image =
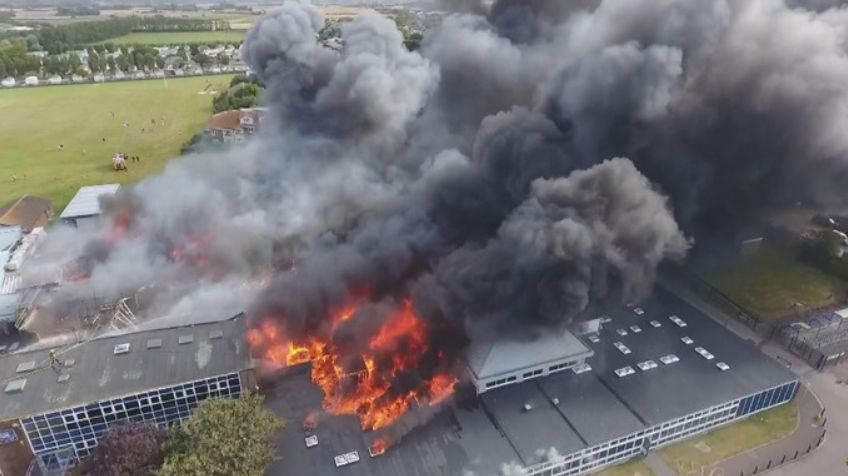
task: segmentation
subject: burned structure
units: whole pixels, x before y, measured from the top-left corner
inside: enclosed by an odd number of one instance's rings
[[[563,333],[574,349],[489,372],[486,339],[523,335],[530,327],[556,333],[592,307],[640,303],[649,295],[660,263],[683,260],[695,242],[734,227],[766,207],[842,204],[848,142],[842,128],[848,80],[844,33],[848,20],[841,9],[812,9],[778,0],[603,0],[574,2],[445,2],[465,7],[427,35],[418,51],[407,49],[394,21],[368,14],[344,25],[342,49],[325,48],[317,39],[325,24],[319,10],[302,2],[289,2],[258,21],[245,40],[242,57],[266,87],[264,124],[250,140],[229,151],[192,156],[102,203],[104,212],[97,227],[58,235],[45,244],[44,256],[75,254],[83,265],[52,302],[55,308],[89,295],[125,297],[152,283],[153,304],[144,314],[169,319],[217,313],[228,307],[247,310],[251,350],[270,367],[311,366],[302,384],[329,416],[357,426],[351,440],[440,414],[462,390],[462,373],[476,370],[480,403],[502,417],[474,414],[482,436],[500,430],[524,440],[515,405],[567,376],[599,380],[630,412],[640,428],[626,424],[598,440],[585,433],[567,434],[568,423],[553,403],[539,403],[523,414],[537,424],[543,411],[554,422],[549,440],[567,460],[545,469],[528,446],[502,450],[532,471],[580,472],[633,455],[646,443],[660,444],[784,401],[795,393],[792,375],[730,337],[702,346],[697,336],[670,336],[669,329],[691,319],[687,312],[656,311],[661,327],[635,322],[619,329],[617,340],[576,344]],[[690,374],[710,377],[711,391],[679,405],[654,391]],[[611,356],[639,354],[627,339],[659,335],[664,353],[619,362]],[[370,461],[340,451],[344,465]],[[695,341],[697,348],[683,355],[682,337]],[[322,475],[324,461],[302,463]],[[653,396],[667,405],[644,404],[642,394]],[[726,364],[719,369],[707,356]]]
[[[384,454],[372,449],[385,433],[364,431],[355,419],[321,411],[323,392],[311,382],[307,367],[295,367],[275,384],[267,404],[286,420],[312,422],[303,432],[291,431],[281,436],[280,447],[287,459],[271,469],[272,474],[286,475],[304,472],[318,476],[339,474],[334,456],[357,452],[359,460],[349,463],[360,474],[387,476],[397,474],[399,467],[409,476],[473,474],[494,475],[514,467],[524,472],[518,474],[568,476],[585,474],[789,402],[801,391],[798,376],[713,320],[666,291],[660,290],[638,307],[620,307],[600,316],[605,322],[598,332],[587,334],[580,345],[591,350],[585,365],[521,378],[479,392],[474,379],[458,389],[456,398],[402,437],[393,439]],[[526,368],[545,368],[551,360],[544,346],[540,346],[532,364],[534,347],[521,345]],[[493,346],[491,352],[504,351],[503,359],[516,355],[514,348]]]

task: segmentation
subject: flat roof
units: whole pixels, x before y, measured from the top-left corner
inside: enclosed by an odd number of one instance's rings
[[[72,366],[51,367],[48,348],[11,354],[0,357],[0,382],[4,387],[10,381],[26,378],[25,388],[20,392],[0,394],[0,421],[34,415],[209,377],[251,368],[251,362],[245,338],[246,331],[244,313],[230,319],[211,323],[102,337],[85,342],[55,348],[58,359],[64,363],[74,362]],[[192,344],[178,344],[178,336],[194,335]],[[161,339],[162,347],[148,348],[148,340]],[[17,371],[22,364],[34,364],[34,370],[22,372]],[[70,379],[62,384],[56,381],[61,374],[70,374]],[[120,353],[120,344],[130,344],[125,353]],[[221,332],[221,338],[215,338]]]
[[[95,215],[99,215],[102,211],[100,207],[99,197],[102,195],[114,195],[120,188],[120,184],[102,184],[104,185],[85,186],[80,188],[72,199],[62,212],[59,218],[75,218]]]
[[[461,475],[466,469],[481,475],[499,474],[502,454],[517,461],[517,456],[506,438],[502,437],[493,424],[479,408],[455,409],[439,413],[404,437],[398,445],[379,457],[371,458],[368,451],[372,434],[362,432],[357,417],[321,415],[315,432],[319,441],[316,447],[306,448],[301,424],[310,413],[321,408],[322,393],[310,381],[305,365],[279,382],[274,389],[265,390],[266,406],[289,422],[289,427],[278,435],[278,449],[284,458],[274,462],[266,474],[273,475],[288,475],[335,476],[341,474],[357,476],[406,476]],[[357,450],[361,461],[342,468],[335,467],[333,456]]]
[[[597,353],[590,363],[605,386],[631,409],[636,416],[649,425],[666,421],[797,379],[797,376],[776,361],[760,352],[750,341],[744,340],[669,292],[659,288],[654,295],[639,306],[645,313],[641,315],[628,308],[621,308],[607,314],[613,321],[606,324],[600,334],[600,342],[591,345]],[[652,359],[659,364],[658,368],[646,371],[638,370],[637,363]],[[636,370],[635,374],[620,378],[613,371],[627,365]],[[661,364],[659,357],[672,353],[680,358],[679,362],[668,365]],[[695,347],[702,347],[715,356],[709,361],[694,351]],[[631,354],[625,355],[614,347],[614,342],[621,342],[631,350]],[[668,318],[675,314],[687,324],[682,329]],[[730,367],[729,371],[721,371],[715,367],[717,362],[726,362]],[[680,340],[686,335],[695,342],[689,346]],[[636,334],[630,330],[631,325],[638,325],[643,331]],[[653,320],[659,321],[663,327],[655,328],[649,324]],[[623,337],[616,332],[622,328],[629,333]]]
[[[292,423],[293,429],[279,435],[280,448],[286,459],[273,464],[268,475],[337,475],[341,471],[355,475],[417,475],[499,474],[502,463],[518,462],[527,465],[538,461],[539,452],[555,448],[564,455],[639,431],[644,428],[798,379],[793,373],[759,351],[751,342],[745,341],[670,293],[660,289],[640,307],[645,311],[641,316],[625,306],[606,315],[612,319],[601,331],[594,356],[587,361],[594,369],[578,375],[569,370],[502,387],[477,396],[472,388],[461,388],[453,402],[427,423],[415,429],[383,455],[372,459],[366,451],[373,434],[361,432],[356,417],[323,415],[316,431],[320,445],[306,449],[303,433],[296,428],[311,411],[321,409],[322,393],[310,382],[307,367],[281,379],[269,393],[265,402],[278,414]],[[340,470],[334,466],[333,455],[359,450],[361,460]],[[633,367],[636,373],[619,379],[613,371],[625,365]],[[657,361],[658,367],[643,372],[636,364],[648,359]],[[662,364],[658,358],[673,352],[681,361],[668,365]],[[708,361],[693,350],[701,345],[716,356]],[[623,355],[612,343],[621,341],[631,349],[631,354]],[[668,318],[674,314],[687,323],[682,329]],[[732,367],[723,372],[714,367],[721,360]],[[679,340],[686,334],[696,342],[690,346]],[[663,326],[656,328],[649,323],[657,319]],[[628,336],[618,335],[617,329],[627,329]],[[629,326],[638,325],[641,332],[633,333]],[[524,410],[524,403],[531,403],[531,411]]]
[[[532,338],[518,339],[507,336],[500,336],[499,338],[471,344],[466,353],[466,359],[469,367],[477,379],[483,379],[509,373],[519,372],[525,369],[563,360],[572,360],[582,357],[587,358],[592,355],[592,350],[566,329],[555,331],[548,329],[539,329]]]
[[[502,430],[525,465],[529,465],[539,462],[540,458],[538,452],[554,448],[564,456],[586,447],[585,443],[562,416],[547,397],[534,382],[527,382],[522,384],[504,387],[487,392],[480,396],[494,423]],[[529,411],[525,409],[524,404],[528,404],[532,407]]]
[[[646,426],[612,393],[594,373],[589,372],[577,375],[572,372],[561,372],[539,380],[538,385],[549,399],[557,398],[560,402],[556,408],[580,436],[589,447],[642,429]]]

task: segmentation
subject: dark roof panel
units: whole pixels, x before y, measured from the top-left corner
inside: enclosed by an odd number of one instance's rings
[[[251,360],[245,340],[245,317],[241,314],[228,320],[195,325],[194,329],[201,328],[206,332],[213,328],[222,329],[224,338],[212,340],[199,340],[191,344],[178,345],[177,338],[184,328],[159,329],[97,338],[85,343],[56,348],[56,354],[60,361],[67,364],[63,371],[71,379],[63,383],[57,383],[57,372],[51,367],[47,349],[12,354],[0,359],[0,378],[4,383],[14,378],[27,378],[26,388],[14,394],[0,397],[0,420],[23,417],[176,384],[251,368]],[[19,365],[32,361],[36,362],[34,370],[15,374]],[[115,355],[116,345],[129,343],[129,352],[122,355]],[[154,340],[162,340],[162,348],[147,349],[147,343]]]

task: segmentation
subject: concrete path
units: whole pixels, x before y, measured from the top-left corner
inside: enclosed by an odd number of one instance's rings
[[[768,341],[747,326],[728,316],[687,289],[673,282],[662,282],[665,287],[738,335],[755,343],[765,353],[783,363],[799,376],[804,387],[798,396],[800,415],[798,428],[788,437],[721,462],[715,467],[706,472],[702,476],[729,476],[759,474],[769,470],[769,476],[798,476],[802,475],[829,476],[847,475],[848,442],[848,385],[835,383],[839,380],[848,381],[848,364],[822,372],[817,371],[785,349],[779,343]],[[823,405],[826,410],[825,427],[815,419]],[[821,440],[821,446],[815,447]]]
[[[654,472],[656,476],[677,476],[677,473],[669,467],[661,457],[655,452],[650,452],[644,461],[651,469]]]

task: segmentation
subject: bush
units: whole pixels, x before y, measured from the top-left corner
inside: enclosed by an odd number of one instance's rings
[[[80,469],[83,473],[99,476],[147,476],[153,474],[162,464],[164,460],[164,446],[168,439],[168,433],[152,424],[132,423],[114,425],[100,441],[93,454],[81,464]]]
[[[223,399],[207,400],[200,404],[191,419],[172,430],[172,440],[165,462],[158,476],[263,476],[268,467],[276,458],[275,436],[284,426],[273,413],[263,408],[263,397],[252,394],[235,400]]]

